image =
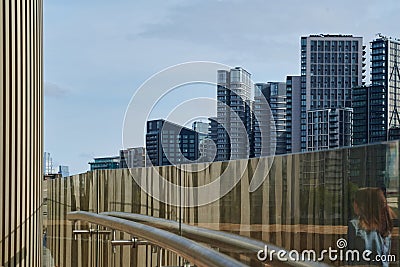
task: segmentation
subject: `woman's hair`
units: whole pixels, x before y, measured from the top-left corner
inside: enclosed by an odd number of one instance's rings
[[[393,224],[392,220],[393,216],[393,212],[387,204],[387,202],[383,192],[380,188],[361,188],[355,193],[355,197],[354,201],[357,206],[357,210],[355,214],[359,216],[359,226],[363,229],[370,231],[374,230],[380,233],[380,235],[384,237],[389,236],[393,228]]]

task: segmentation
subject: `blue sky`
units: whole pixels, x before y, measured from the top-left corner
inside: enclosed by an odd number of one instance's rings
[[[56,164],[70,165],[71,174],[87,171],[89,161],[95,156],[116,155],[122,147],[122,127],[125,111],[135,90],[150,76],[167,67],[184,62],[201,60],[218,62],[232,66],[242,66],[252,73],[255,82],[283,81],[288,74],[299,74],[299,42],[302,35],[325,33],[335,33],[352,34],[364,37],[364,43],[368,45],[377,33],[400,38],[399,22],[400,0],[366,1],[260,1],[233,0],[229,1],[154,1],[52,0],[44,2],[45,138],[45,150],[51,153]],[[159,116],[171,109],[182,96],[172,96],[165,99],[154,114]],[[202,92],[206,95],[213,94],[205,88]],[[143,139],[137,139],[137,145],[143,145]]]

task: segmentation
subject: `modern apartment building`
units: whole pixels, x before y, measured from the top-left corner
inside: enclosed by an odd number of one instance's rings
[[[90,171],[99,170],[118,169],[120,165],[120,157],[118,156],[112,156],[110,157],[102,157],[94,158],[94,160],[93,162],[89,162],[90,167]]]
[[[208,147],[207,154],[207,158],[211,161],[216,161],[218,160],[218,156],[217,151],[218,151],[217,147],[218,135],[218,126],[219,124],[216,117],[211,117],[207,119],[209,120],[208,140],[207,143]],[[223,130],[223,126],[219,129]]]
[[[50,153],[48,152],[44,152],[43,157],[43,174],[46,175],[50,174],[55,173],[53,164],[53,160]]]
[[[322,150],[337,147],[350,146],[352,138],[352,108],[333,108],[327,109],[311,110],[307,112],[307,117],[308,137],[315,141],[309,143],[309,150]]]
[[[354,137],[353,144],[358,145],[383,141],[398,139],[398,135],[400,124],[400,73],[399,69],[400,59],[400,40],[380,35],[370,43],[371,49],[371,84],[368,86],[357,87],[353,89],[354,130]]]
[[[286,81],[286,153],[295,153],[301,151],[301,128],[300,124],[301,110],[300,106],[301,102],[301,76],[287,76]]]
[[[273,118],[274,118],[275,128],[275,134],[273,135],[276,139],[276,147],[275,154],[286,154],[286,110],[287,106],[286,97],[286,82],[269,82],[268,84],[270,88],[270,96],[269,103]]]
[[[63,177],[68,177],[70,175],[69,170],[69,166],[61,165],[60,165],[58,170],[58,174],[59,174]]]
[[[201,134],[208,135],[209,127],[209,123],[200,121],[194,121],[192,124],[192,130],[196,131]]]
[[[217,143],[218,135],[218,122],[216,117],[212,117],[208,118],[209,122],[209,126],[208,137],[216,143]]]
[[[254,120],[253,131],[254,153],[254,157],[259,157],[277,154],[286,154],[286,109],[287,105],[286,100],[286,82],[269,82],[267,83],[256,83],[254,87],[255,89],[253,110],[255,119]]]
[[[252,135],[253,151],[254,157],[258,157],[272,155],[275,153],[275,148],[270,146],[271,142],[268,142],[272,139],[271,130],[272,126],[271,125],[272,120],[262,115],[266,113],[269,109],[269,105],[268,101],[270,98],[270,86],[266,83],[254,83],[254,101],[253,110],[254,114],[252,126]]]
[[[193,130],[174,123],[160,119],[147,122],[146,147],[147,156],[150,162],[154,166],[159,166],[179,164],[188,163],[199,159],[199,133]]]
[[[351,135],[351,126],[349,130],[346,125],[350,125],[352,116],[348,114],[351,110],[351,92],[352,88],[363,84],[365,60],[364,55],[363,37],[357,37],[350,35],[322,35],[312,35],[301,38],[301,151],[307,151],[325,149],[351,145],[351,139],[347,138]],[[337,121],[329,121],[329,126],[326,126],[329,119]],[[341,119],[346,120],[350,121],[341,121]],[[342,129],[339,125],[343,125]]]
[[[251,93],[252,87],[251,78],[251,74],[241,67],[237,67],[230,70],[219,70],[217,74],[217,119],[219,123],[218,129],[217,146],[217,160],[221,161],[228,160],[249,158],[250,154],[251,118]]]
[[[215,160],[216,152],[216,145],[209,135],[210,125],[209,123],[201,121],[195,121],[192,125],[192,129],[197,132],[198,132],[199,140],[199,161],[202,162],[211,162]]]
[[[122,150],[120,150],[119,167],[120,168],[128,168],[145,167],[146,157],[145,147],[135,147],[134,148],[130,148]]]
[[[42,223],[43,201],[42,192],[43,170],[43,1],[39,0],[11,1],[0,0],[0,81],[1,85],[0,102],[0,202],[0,266],[26,266],[37,267],[42,266]]]

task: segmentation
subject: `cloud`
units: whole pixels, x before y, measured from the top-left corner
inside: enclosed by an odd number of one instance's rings
[[[67,96],[69,92],[68,90],[54,83],[46,81],[44,87],[44,92],[46,97],[51,97],[58,98]]]
[[[82,158],[86,158],[84,159],[89,158],[91,159],[94,158],[95,154],[96,153],[90,152],[92,153],[80,153],[78,156]]]
[[[121,127],[126,107],[135,89],[151,75],[171,65],[194,60],[215,61],[234,66],[242,66],[252,73],[252,77],[256,82],[283,81],[287,74],[300,74],[300,36],[321,33],[342,33],[363,36],[366,46],[378,31],[387,36],[400,37],[398,27],[399,0],[329,1],[314,0],[304,1],[297,0],[275,1],[256,0],[252,1],[238,0],[191,0],[152,1],[60,0],[56,1],[44,1],[45,78],[56,83],[45,82],[45,93],[51,101],[46,101],[45,125],[46,129],[45,148],[59,155],[58,161],[70,164],[70,173],[85,172],[88,168],[87,162],[95,156],[116,155],[121,145]],[[138,145],[143,145],[143,134],[134,142]],[[171,106],[176,102],[168,101]],[[160,105],[160,113],[164,111]]]
[[[273,46],[275,41],[290,47],[295,39],[295,45],[298,45],[300,35],[304,35],[320,33],[341,33],[346,34],[351,33],[357,35],[363,34],[373,25],[383,25],[382,18],[391,21],[395,21],[395,12],[399,12],[400,6],[398,0],[384,0],[378,3],[368,0],[361,4],[357,2],[342,0],[335,1],[335,5],[330,5],[323,1],[318,0],[304,1],[275,1],[272,5],[269,1],[256,0],[251,2],[245,1],[235,1],[227,3],[222,1],[194,1],[182,3],[170,8],[164,20],[148,24],[143,27],[142,32],[138,34],[139,37],[156,39],[160,42],[166,40],[179,40],[192,44],[201,44],[214,47],[257,55],[267,48]],[[387,28],[396,27],[392,25]],[[132,36],[127,37],[131,40]]]

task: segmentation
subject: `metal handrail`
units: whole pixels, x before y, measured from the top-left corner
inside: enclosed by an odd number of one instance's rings
[[[250,253],[255,255],[267,245],[269,251],[285,251],[284,249],[272,244],[267,244],[261,241],[239,235],[221,231],[213,230],[185,224],[180,224],[175,221],[140,214],[120,212],[104,212],[100,214],[141,222],[153,226],[159,229],[163,229],[177,233],[180,232],[182,236],[186,237],[190,239],[209,244],[215,246],[228,249],[231,252]],[[301,267],[314,266],[330,266],[321,262],[314,262],[306,260],[302,261],[296,261],[288,257],[284,257],[286,261],[281,261],[280,263],[291,266]],[[276,253],[272,255],[277,264],[279,260]]]
[[[201,267],[224,267],[228,266],[237,267],[241,267],[248,266],[244,264],[212,249],[199,244],[198,243],[184,237],[179,236],[170,232],[146,225],[128,220],[105,215],[82,211],[75,211],[67,214],[67,219],[75,221],[82,220],[116,230],[127,233],[146,240],[155,245],[178,254],[190,262]]]

